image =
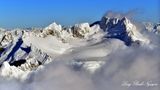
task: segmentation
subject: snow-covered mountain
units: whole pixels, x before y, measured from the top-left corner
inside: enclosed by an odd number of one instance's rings
[[[159,23],[155,24],[150,22],[145,22],[144,25],[145,25],[145,29],[150,32],[152,32],[158,35],[160,35],[160,24]]]
[[[143,36],[142,35],[138,30],[134,24],[128,19],[126,17],[120,18],[112,18],[105,16],[104,16],[101,21],[98,22],[100,23],[98,23],[103,30],[107,33],[106,37],[109,38],[116,38],[121,40],[125,42],[127,44],[125,45],[130,45],[134,42],[150,43],[148,42],[150,41]]]
[[[80,70],[81,69],[91,71],[89,72],[94,73],[95,71],[106,63],[103,57],[106,57],[114,52],[118,50],[123,50],[127,48],[131,47],[136,44],[138,46],[144,45],[149,46],[151,43],[150,39],[143,35],[131,21],[125,17],[121,18],[112,18],[105,16],[100,20],[92,24],[86,23],[77,24],[69,28],[64,28],[60,25],[56,24],[55,22],[51,24],[47,27],[41,30],[32,29],[32,30],[24,30],[19,29],[13,30],[8,30],[0,29],[0,75],[6,77],[22,79],[26,79],[28,75],[39,70],[47,64],[51,62],[58,61],[64,61],[68,62],[67,64],[76,70]],[[160,30],[158,25],[154,27],[156,33],[159,33]],[[151,29],[148,30],[151,31]]]

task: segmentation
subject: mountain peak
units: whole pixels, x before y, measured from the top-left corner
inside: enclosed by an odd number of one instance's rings
[[[143,41],[141,42],[146,41],[142,39],[144,39],[140,32],[141,31],[138,31],[135,25],[126,17],[119,18],[115,17],[109,17],[105,16],[103,17],[102,18],[100,22],[99,20],[99,24],[101,28],[102,28],[104,32],[108,32],[107,33],[106,37],[109,38],[116,38],[121,40],[125,42],[127,46],[128,44],[129,46],[132,42],[139,41]]]
[[[47,29],[54,30],[62,30],[62,26],[57,24],[58,23],[54,22],[53,23],[49,25],[49,26],[44,29],[46,29],[49,30]]]

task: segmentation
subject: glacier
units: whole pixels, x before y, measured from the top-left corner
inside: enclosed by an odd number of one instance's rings
[[[125,72],[125,69],[121,71],[128,75],[124,75],[119,72],[118,74],[122,75],[122,78],[127,79],[124,77],[131,77],[132,73],[135,74],[134,79],[142,79],[146,77],[154,80],[159,78],[160,74],[158,74],[159,70],[156,71],[159,66],[153,67],[156,63],[160,63],[158,60],[159,56],[157,50],[159,50],[160,43],[159,42],[160,28],[160,24],[153,25],[152,23],[143,23],[144,28],[141,30],[130,20],[126,17],[112,17],[104,16],[101,20],[91,24],[87,23],[76,24],[71,27],[63,27],[55,22],[51,24],[45,28],[41,29],[14,29],[12,30],[0,29],[0,76],[6,80],[18,80],[21,82],[29,81],[30,82],[34,81],[30,79],[35,75],[39,75],[38,78],[43,78],[44,74],[40,71],[44,70],[47,75],[46,71],[50,71],[48,72],[51,73],[53,68],[48,68],[55,64],[63,63],[61,68],[58,68],[58,70],[64,69],[61,71],[53,70],[54,71],[61,74],[69,73],[65,71],[68,71],[72,73],[78,71],[85,72],[85,74],[93,75],[94,78],[100,72],[105,75],[107,74],[108,80],[110,77],[107,73],[113,74],[120,68],[124,66],[124,63],[130,65],[130,62],[134,62],[137,67],[131,65],[129,71]],[[143,58],[149,54],[148,53],[156,58],[151,61],[146,58],[146,62]],[[154,68],[153,72],[158,76],[152,77],[146,75],[151,73],[149,67]],[[36,88],[31,88],[34,90],[44,90],[44,87],[40,89]],[[59,87],[58,86],[56,90],[67,90]],[[138,56],[139,61],[132,60]],[[114,80],[121,77],[115,75]],[[155,52],[155,55],[150,54],[150,52]],[[94,90],[92,89],[86,89],[82,88],[85,90]],[[104,90],[106,89],[97,88],[100,90]],[[98,80],[100,84],[104,80],[100,81]],[[74,77],[79,79],[75,74]],[[133,58],[130,60],[129,56]],[[140,72],[146,73],[144,74],[138,72]],[[83,90],[81,88],[77,90]],[[74,90],[72,89],[66,89],[69,90]],[[50,88],[49,90],[54,90]],[[157,88],[153,90],[158,90]],[[151,57],[147,57],[151,59]],[[118,62],[118,58],[120,59]],[[56,68],[60,66],[54,67]]]

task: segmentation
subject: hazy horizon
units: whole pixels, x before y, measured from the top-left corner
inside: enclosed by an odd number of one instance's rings
[[[77,1],[73,0],[1,0],[0,3],[0,13],[1,11],[0,18],[0,27],[3,28],[16,28],[21,27],[19,28],[34,27],[44,27],[51,23],[55,21],[56,22],[63,25],[69,26],[78,23],[87,22],[91,23],[95,21],[100,20],[101,18],[105,13],[106,12],[111,10],[117,12],[126,13],[132,11],[134,12],[132,13],[136,13],[135,19],[141,21],[159,22],[159,4],[159,0],[133,0],[135,1],[127,0],[120,1],[114,0],[102,0],[104,1],[95,0],[89,1],[91,0],[81,0]]]

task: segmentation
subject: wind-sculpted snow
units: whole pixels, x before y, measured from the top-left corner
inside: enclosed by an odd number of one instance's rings
[[[8,30],[0,29],[0,90],[55,90],[159,90],[160,86],[160,60],[159,62],[160,54],[160,46],[159,25],[157,24],[156,26],[149,24],[145,24],[143,30],[139,28],[130,20],[126,17],[122,17],[122,15],[118,17],[112,17],[110,13],[109,16],[104,16],[101,20],[96,22],[92,24],[86,23],[77,24],[71,27],[63,27],[55,23],[55,22],[43,29],[34,29],[28,30],[22,29]],[[137,86],[136,83],[144,82],[141,86]],[[148,86],[152,83],[155,86]],[[127,83],[131,84],[129,87]]]

